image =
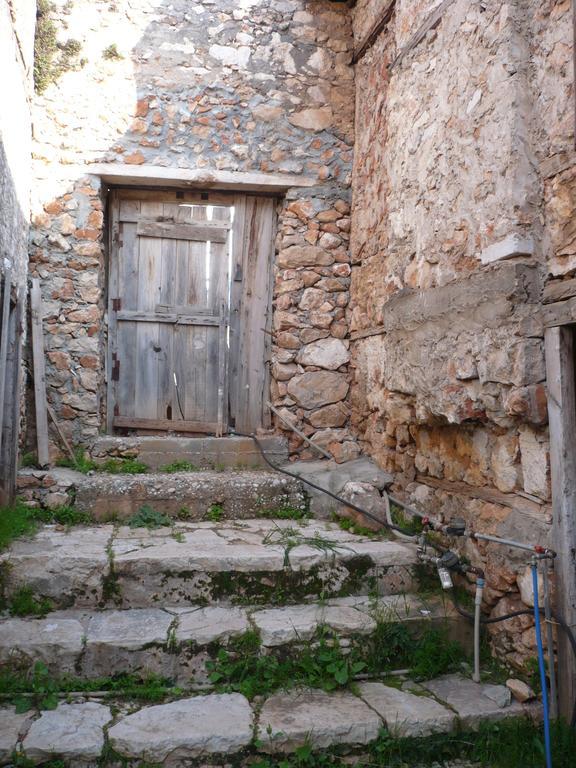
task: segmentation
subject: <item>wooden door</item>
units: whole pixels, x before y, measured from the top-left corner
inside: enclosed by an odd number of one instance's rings
[[[228,198],[202,202],[202,196],[189,194],[118,191],[112,195],[112,234],[109,285],[108,420],[109,431],[119,428],[223,434],[227,427],[227,388],[229,281],[232,209]]]

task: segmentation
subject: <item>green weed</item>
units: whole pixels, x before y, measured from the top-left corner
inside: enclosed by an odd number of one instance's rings
[[[132,528],[146,528],[151,529],[172,526],[173,520],[167,514],[154,510],[150,505],[143,505],[140,509],[127,520],[127,525]]]
[[[463,649],[457,642],[449,639],[446,628],[429,627],[415,642],[410,661],[410,677],[414,680],[428,680],[450,671],[454,671],[465,658]]]
[[[210,507],[204,516],[205,519],[211,522],[220,522],[223,518],[224,514],[224,510],[222,504],[214,503]]]
[[[191,463],[185,460],[178,460],[164,466],[160,468],[160,471],[164,473],[170,473],[168,474],[183,472],[193,472],[198,471],[198,467]]]
[[[125,57],[118,51],[117,44],[113,43],[104,49],[102,55],[104,59],[111,60],[120,60]]]
[[[381,533],[372,530],[356,523],[352,520],[348,518],[340,516],[335,513],[332,516],[332,520],[337,523],[340,529],[354,534],[371,538],[381,538]]]
[[[2,601],[5,607],[11,615],[20,617],[29,616],[35,616],[40,617],[45,616],[52,608],[52,602],[46,598],[36,598],[33,589],[28,585],[23,585],[16,590],[10,597]]]
[[[26,505],[20,500],[16,500],[14,504],[0,509],[0,551],[9,547],[12,541],[22,536],[28,535],[33,533],[37,527],[34,517],[34,510]]]
[[[20,462],[20,466],[23,468],[38,468],[38,462],[37,455],[33,452],[27,452],[21,455]]]
[[[149,468],[145,463],[133,458],[126,458],[122,459],[116,458],[108,458],[103,464],[98,467],[98,471],[113,474],[142,474],[147,473]]]
[[[420,518],[408,514],[400,507],[391,502],[390,503],[390,511],[392,520],[394,524],[400,527],[408,534],[418,534],[422,532],[422,523]]]
[[[282,507],[277,509],[261,511],[261,517],[268,519],[277,519],[284,520],[288,519],[295,520],[302,520],[310,518],[310,513],[306,510],[290,507]]]
[[[85,512],[76,509],[70,505],[62,505],[51,509],[45,508],[34,508],[33,515],[35,520],[48,524],[58,524],[66,526],[81,525],[91,523],[91,518],[89,514]]]
[[[86,453],[83,448],[79,448],[74,451],[74,458],[64,457],[61,458],[56,461],[56,466],[70,468],[85,474],[97,470],[98,466]]]
[[[36,8],[36,24],[34,44],[34,85],[37,93],[42,93],[50,84],[54,82],[66,71],[77,68],[82,63],[77,59],[82,46],[79,41],[70,39],[62,43],[58,42],[56,25],[53,16],[56,7],[48,0],[38,0]]]
[[[344,550],[353,551],[350,547],[324,537],[318,532],[311,536],[305,536],[298,529],[291,527],[281,527],[277,526],[264,537],[263,542],[265,545],[280,546],[284,549],[284,567],[290,567],[290,552],[295,548],[301,546],[307,546],[320,551],[328,557],[330,555],[334,558],[337,552]]]

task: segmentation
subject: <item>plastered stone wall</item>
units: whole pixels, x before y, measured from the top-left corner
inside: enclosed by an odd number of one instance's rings
[[[574,165],[547,176],[551,157],[565,158],[574,141],[570,5],[563,2],[513,2],[497,4],[456,0],[433,29],[395,65],[389,66],[439,2],[397,2],[389,23],[356,67],[356,130],[351,241],[352,276],[350,305],[352,422],[364,450],[396,476],[396,490],[427,511],[447,517],[462,515],[474,529],[534,542],[547,539],[551,521],[549,461],[541,299],[543,284],[554,275],[574,275]],[[496,547],[467,543],[463,550],[473,563],[484,565],[488,575],[487,604],[496,616],[528,600],[525,584],[525,560]],[[497,649],[518,665],[536,652],[530,619],[493,626]],[[354,17],[355,46],[359,46],[384,5],[373,0],[359,0]]]
[[[347,429],[349,380],[346,308],[349,297],[350,268],[348,246],[354,110],[351,25],[348,6],[321,0],[215,0],[162,2],[158,0],[97,4],[88,0],[56,1],[59,41],[73,40],[81,44],[76,64],[37,99],[34,115],[34,160],[35,184],[31,268],[42,280],[45,308],[48,397],[73,443],[89,443],[103,426],[104,389],[106,232],[105,191],[86,165],[96,162],[234,171],[283,172],[314,179],[316,185],[305,190],[291,189],[279,206],[274,298],[274,343],[271,363],[273,403],[306,432],[334,448],[340,457],[355,455],[358,450]],[[303,441],[291,436],[291,450],[299,451]]]
[[[22,338],[22,318],[25,308],[27,269],[27,249],[30,208],[31,167],[31,131],[30,102],[32,79],[35,2],[23,4],[7,0],[0,0],[0,69],[2,73],[3,95],[0,106],[0,273],[3,279],[7,269],[11,270],[11,313],[8,330],[8,348],[6,369],[1,373],[5,381],[4,400],[0,405],[4,409],[2,444],[0,455],[0,503],[5,500],[2,491],[10,495],[14,477],[19,427],[19,387],[21,375],[20,366]]]

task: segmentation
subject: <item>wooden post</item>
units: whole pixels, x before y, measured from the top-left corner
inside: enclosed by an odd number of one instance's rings
[[[576,625],[576,413],[575,350],[573,326],[564,325],[548,328],[545,332],[545,345],[548,397],[553,514],[553,546],[558,554],[555,564],[556,605],[565,622],[575,631]],[[560,714],[569,720],[576,692],[576,666],[570,646],[563,632],[558,631],[558,678]]]
[[[36,420],[38,463],[41,467],[47,466],[49,462],[48,430],[45,383],[45,368],[42,317],[42,302],[39,278],[32,278],[31,298],[32,342]]]

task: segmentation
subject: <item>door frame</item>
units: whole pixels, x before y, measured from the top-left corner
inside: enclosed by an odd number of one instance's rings
[[[110,188],[108,198],[108,255],[106,267],[107,325],[105,361],[106,395],[106,433],[113,436],[121,427],[115,426],[114,374],[115,366],[111,341],[117,333],[115,298],[110,290],[111,278],[112,249],[121,247],[117,200],[130,199],[221,205],[233,207],[234,211],[229,317],[228,325],[230,342],[225,363],[228,367],[228,390],[225,394],[224,414],[228,414],[228,427],[251,432],[270,426],[270,414],[265,402],[269,399],[272,311],[273,270],[277,219],[276,208],[277,196],[259,195],[253,192],[223,192],[211,190],[144,188],[131,186]],[[178,431],[176,421],[173,430],[166,431]]]

